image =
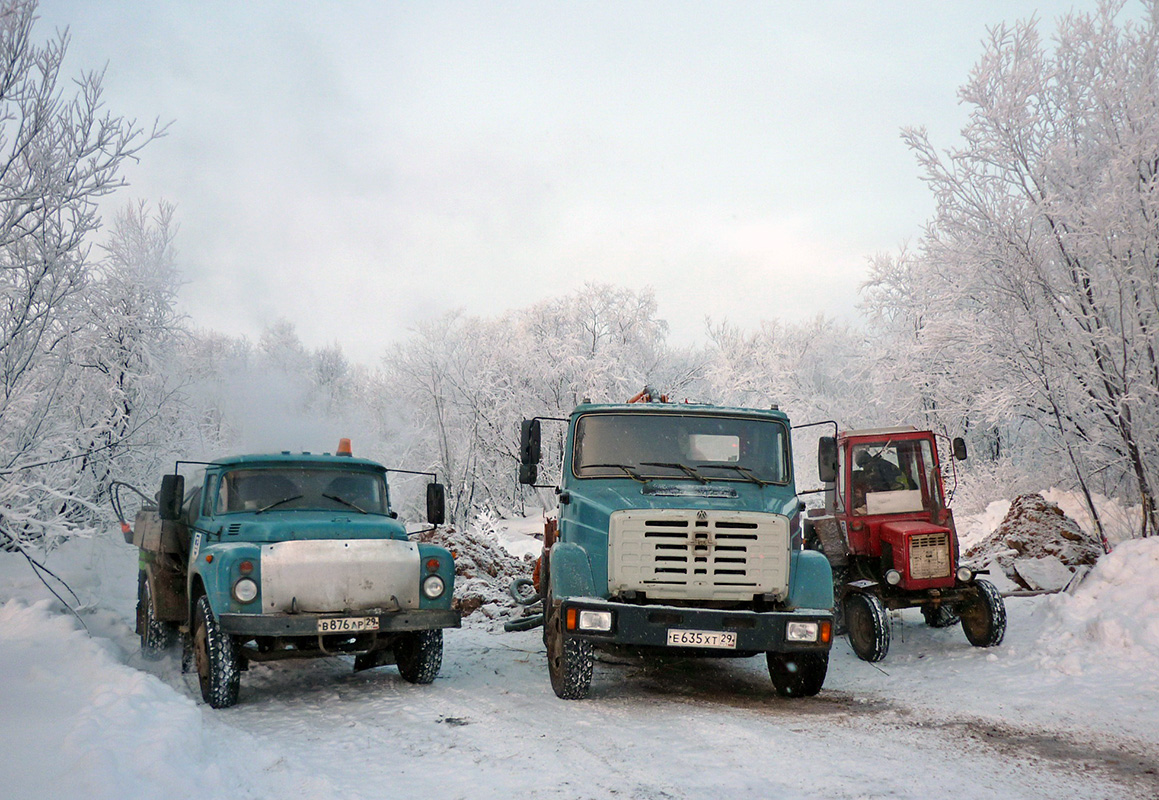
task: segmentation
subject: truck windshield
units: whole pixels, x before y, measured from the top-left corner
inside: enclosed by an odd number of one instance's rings
[[[937,481],[934,474],[936,466],[930,441],[924,440],[885,441],[855,444],[852,449],[851,497],[853,514],[876,514],[913,512],[927,510],[940,503]]]
[[[374,472],[336,469],[279,467],[234,469],[226,473],[218,485],[214,513],[259,512],[281,510],[344,510],[352,513],[387,514],[387,497],[385,481],[382,475]]]
[[[702,481],[723,480],[783,484],[789,481],[787,427],[780,421],[734,416],[637,412],[633,413],[595,413],[581,416],[576,424],[573,466],[574,475],[581,478],[634,477],[648,480],[657,478]]]

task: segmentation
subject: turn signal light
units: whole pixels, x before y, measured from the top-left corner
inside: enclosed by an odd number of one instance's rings
[[[239,572],[243,575],[248,575],[252,573],[253,569],[253,563],[247,560],[240,562],[239,567]]]
[[[439,569],[440,563],[437,558],[431,558],[427,560],[425,565],[427,570],[430,572],[435,572]]]
[[[565,620],[567,630],[576,630],[578,623],[578,611],[574,608],[567,608]]]
[[[823,643],[830,643],[832,636],[832,628],[831,623],[827,621],[823,621],[821,624],[820,633],[820,641]]]

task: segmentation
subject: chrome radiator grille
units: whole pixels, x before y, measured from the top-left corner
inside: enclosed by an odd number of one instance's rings
[[[949,549],[949,536],[945,533],[929,533],[910,536],[909,543],[910,576],[915,579],[926,579],[946,577],[950,574],[951,564]]]
[[[790,541],[787,518],[776,514],[680,509],[619,511],[611,514],[609,534],[609,590],[613,595],[625,591],[639,591],[654,599],[751,600],[755,595],[770,594],[782,598],[787,595]]]

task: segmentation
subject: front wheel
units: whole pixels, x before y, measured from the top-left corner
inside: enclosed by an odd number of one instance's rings
[[[777,694],[786,697],[804,697],[816,695],[822,687],[826,676],[829,658],[829,651],[821,652],[786,653],[767,652],[766,657],[769,672]]]
[[[417,631],[403,634],[394,645],[394,653],[399,672],[404,679],[411,683],[420,684],[431,684],[440,671],[443,652],[443,641],[442,630],[433,630]]]
[[[173,643],[176,637],[176,626],[171,623],[157,619],[148,576],[143,570],[139,575],[137,611],[137,628],[139,635],[142,656],[147,660],[153,661],[161,658],[164,653]]]
[[[583,699],[588,696],[593,672],[594,652],[590,641],[566,635],[563,629],[561,607],[550,602],[546,607],[545,634],[549,676],[553,690],[559,698],[569,700]]]
[[[889,617],[880,598],[875,595],[857,592],[847,595],[844,601],[844,616],[849,642],[856,655],[861,659],[868,662],[876,662],[884,659],[889,649],[891,634]]]
[[[961,611],[961,621],[964,633],[971,644],[977,647],[991,647],[1000,644],[1004,637],[1006,626],[1006,612],[1004,602],[996,587],[986,580],[975,580],[978,591],[976,599]]]
[[[194,656],[202,697],[207,704],[216,709],[227,708],[237,703],[239,691],[240,676],[235,642],[231,636],[222,632],[205,595],[198,597],[196,604],[192,637]]]

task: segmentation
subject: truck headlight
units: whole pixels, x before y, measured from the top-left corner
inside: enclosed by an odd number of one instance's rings
[[[606,632],[611,630],[612,626],[612,611],[579,610],[578,627],[581,630],[601,631]]]
[[[445,590],[445,583],[442,578],[437,575],[429,575],[422,583],[422,591],[425,596],[430,599],[435,599],[441,596]]]
[[[255,581],[249,578],[243,578],[234,583],[232,592],[234,599],[243,604],[252,602],[258,597],[258,587]]]
[[[900,572],[894,569],[890,569],[885,573],[885,577],[888,584],[895,586],[901,582],[902,576]]]
[[[808,622],[792,621],[787,624],[786,631],[786,640],[796,642],[816,642],[818,637],[819,626],[817,622]]]

